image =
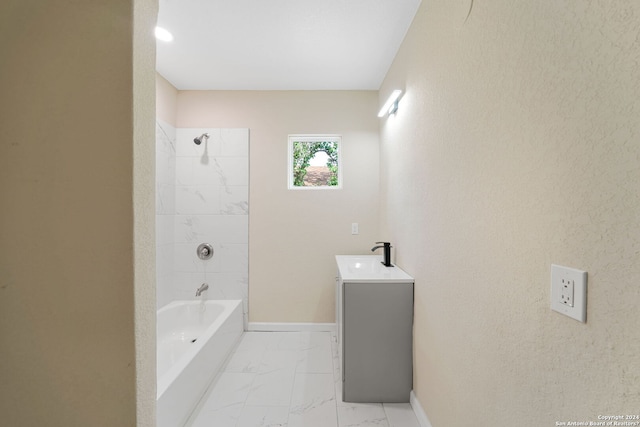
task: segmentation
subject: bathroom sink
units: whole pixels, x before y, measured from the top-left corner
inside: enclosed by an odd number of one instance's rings
[[[339,268],[340,274],[344,282],[377,282],[404,283],[413,282],[413,278],[397,266],[389,267],[385,267],[382,263],[382,256],[374,255],[337,255],[336,260]]]
[[[387,268],[383,266],[379,256],[370,256],[368,257],[353,257],[353,259],[348,260],[347,266],[348,270],[352,273],[381,273],[381,270]]]

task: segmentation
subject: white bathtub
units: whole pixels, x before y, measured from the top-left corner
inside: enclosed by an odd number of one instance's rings
[[[222,364],[237,342],[243,331],[242,300],[221,301],[175,301],[161,308],[157,314],[157,427],[182,427]]]

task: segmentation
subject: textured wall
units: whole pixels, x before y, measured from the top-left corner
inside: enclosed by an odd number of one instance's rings
[[[335,253],[366,253],[378,237],[378,122],[376,117],[377,97],[374,91],[277,91],[267,92],[245,91],[180,91],[178,95],[177,127],[248,127],[250,132],[249,293],[249,320],[253,322],[334,322]],[[301,133],[342,134],[343,190],[295,191],[287,190],[287,135]],[[351,222],[360,223],[360,235],[351,235]]]
[[[155,38],[150,30],[155,26],[158,10],[158,0],[135,0],[133,4],[134,33],[133,38],[133,184],[134,292],[135,349],[136,357],[136,427],[156,427],[156,316],[155,291],[156,287],[155,224],[155,144],[154,125],[156,113],[155,108]]]
[[[415,354],[415,390],[434,427],[481,426],[549,426],[558,421],[596,421],[599,414],[637,413],[640,399],[640,310],[640,262],[640,73],[640,4],[636,0],[575,2],[547,0],[533,2],[475,1],[467,19],[471,1],[424,1],[380,91],[380,103],[396,86],[407,90],[397,116],[381,121],[381,221],[385,236],[397,247],[397,263],[416,277]],[[589,271],[587,321],[584,325],[549,309],[551,262]]]
[[[153,251],[144,253],[153,243],[153,140],[153,42],[150,36],[156,7],[153,1],[54,1],[7,0],[0,3],[0,50],[3,60],[0,69],[0,133],[0,323],[0,424],[10,426],[152,426],[155,384],[150,373],[154,364],[153,327]],[[140,191],[146,193],[134,202]]]

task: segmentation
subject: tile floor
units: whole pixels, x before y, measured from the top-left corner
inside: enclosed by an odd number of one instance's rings
[[[334,335],[328,332],[245,332],[221,373],[212,384],[187,423],[188,427],[406,427],[420,427],[409,403],[395,404],[361,404],[342,402],[336,340]]]

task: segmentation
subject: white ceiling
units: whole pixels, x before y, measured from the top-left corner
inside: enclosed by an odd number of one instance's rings
[[[157,42],[157,71],[179,90],[378,90],[419,5],[421,0],[160,0],[158,25],[173,33],[173,42]]]

